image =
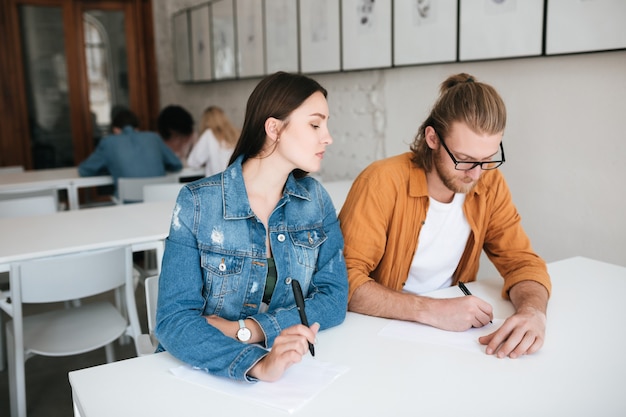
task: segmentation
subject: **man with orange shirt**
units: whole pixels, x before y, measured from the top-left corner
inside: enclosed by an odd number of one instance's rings
[[[421,125],[410,152],[375,162],[365,169],[355,181],[339,216],[345,243],[344,253],[349,277],[349,310],[370,315],[413,321],[452,331],[462,331],[487,324],[493,319],[492,306],[485,301],[473,296],[439,299],[421,296],[427,292],[476,279],[481,251],[485,251],[504,279],[502,295],[510,299],[516,311],[495,331],[478,339],[485,346],[487,354],[514,358],[540,350],[545,337],[546,311],[551,285],[545,262],[533,251],[503,176],[497,169],[505,160],[502,138],[506,122],[506,106],[493,87],[477,81],[469,74],[456,74],[442,83],[439,98],[425,122]]]

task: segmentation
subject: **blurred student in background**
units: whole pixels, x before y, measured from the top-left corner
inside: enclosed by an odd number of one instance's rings
[[[112,121],[112,135],[107,136],[100,140],[96,148],[90,156],[79,165],[78,170],[80,176],[93,176],[109,174],[113,177],[116,189],[118,178],[123,177],[148,177],[165,176],[167,171],[176,173],[182,169],[182,163],[160,137],[156,133],[138,130],[138,118],[133,112],[127,109],[117,111]]]
[[[157,127],[159,133],[167,145],[183,163],[186,163],[187,158],[192,147],[195,142],[196,136],[194,129],[194,121],[192,116],[184,107],[177,105],[168,105],[160,111],[157,121]]]
[[[210,106],[204,111],[200,129],[201,135],[198,141],[193,147],[187,161],[188,166],[194,168],[199,168],[203,166],[207,177],[225,170],[239,137],[239,130],[235,128],[221,108],[216,106]]]

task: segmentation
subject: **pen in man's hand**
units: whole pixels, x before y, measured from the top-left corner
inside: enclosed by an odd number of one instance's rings
[[[307,327],[309,327],[308,321],[305,312],[305,308],[304,299],[301,287],[298,281],[292,278],[292,288],[296,305],[300,316],[301,323]],[[315,357],[314,345],[310,342],[308,342],[310,354]]]
[[[464,294],[465,295],[467,296],[472,295],[470,291],[464,284],[464,283],[459,281],[458,284],[459,287]],[[490,320],[490,323],[492,323],[492,320]]]
[[[466,296],[471,295],[472,295],[468,288],[464,285],[464,283],[459,281],[458,285],[461,290]]]

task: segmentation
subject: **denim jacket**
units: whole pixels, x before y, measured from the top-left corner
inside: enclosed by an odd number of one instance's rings
[[[290,173],[279,203],[271,214],[268,222],[270,243],[277,270],[277,282],[267,312],[260,312],[267,273],[266,244],[266,228],[251,210],[242,175],[242,156],[222,173],[190,183],[183,187],[177,199],[165,248],[159,285],[156,334],[160,344],[159,350],[166,350],[184,362],[213,374],[239,380],[254,381],[246,373],[266,354],[281,330],[300,323],[290,283],[294,278],[300,282],[305,298],[305,310],[310,324],[317,322],[324,329],[341,324],[346,315],[348,286],[346,265],[343,256],[343,239],[334,207],[328,194],[318,181],[310,177],[297,179]],[[208,324],[205,315],[216,315],[232,321],[249,318],[255,320],[263,330],[266,337],[264,345],[242,343]]]

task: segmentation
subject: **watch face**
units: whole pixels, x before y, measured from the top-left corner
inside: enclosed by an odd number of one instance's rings
[[[251,337],[251,332],[248,328],[244,327],[242,328],[240,328],[237,332],[237,337],[240,341],[244,342],[248,341]]]

